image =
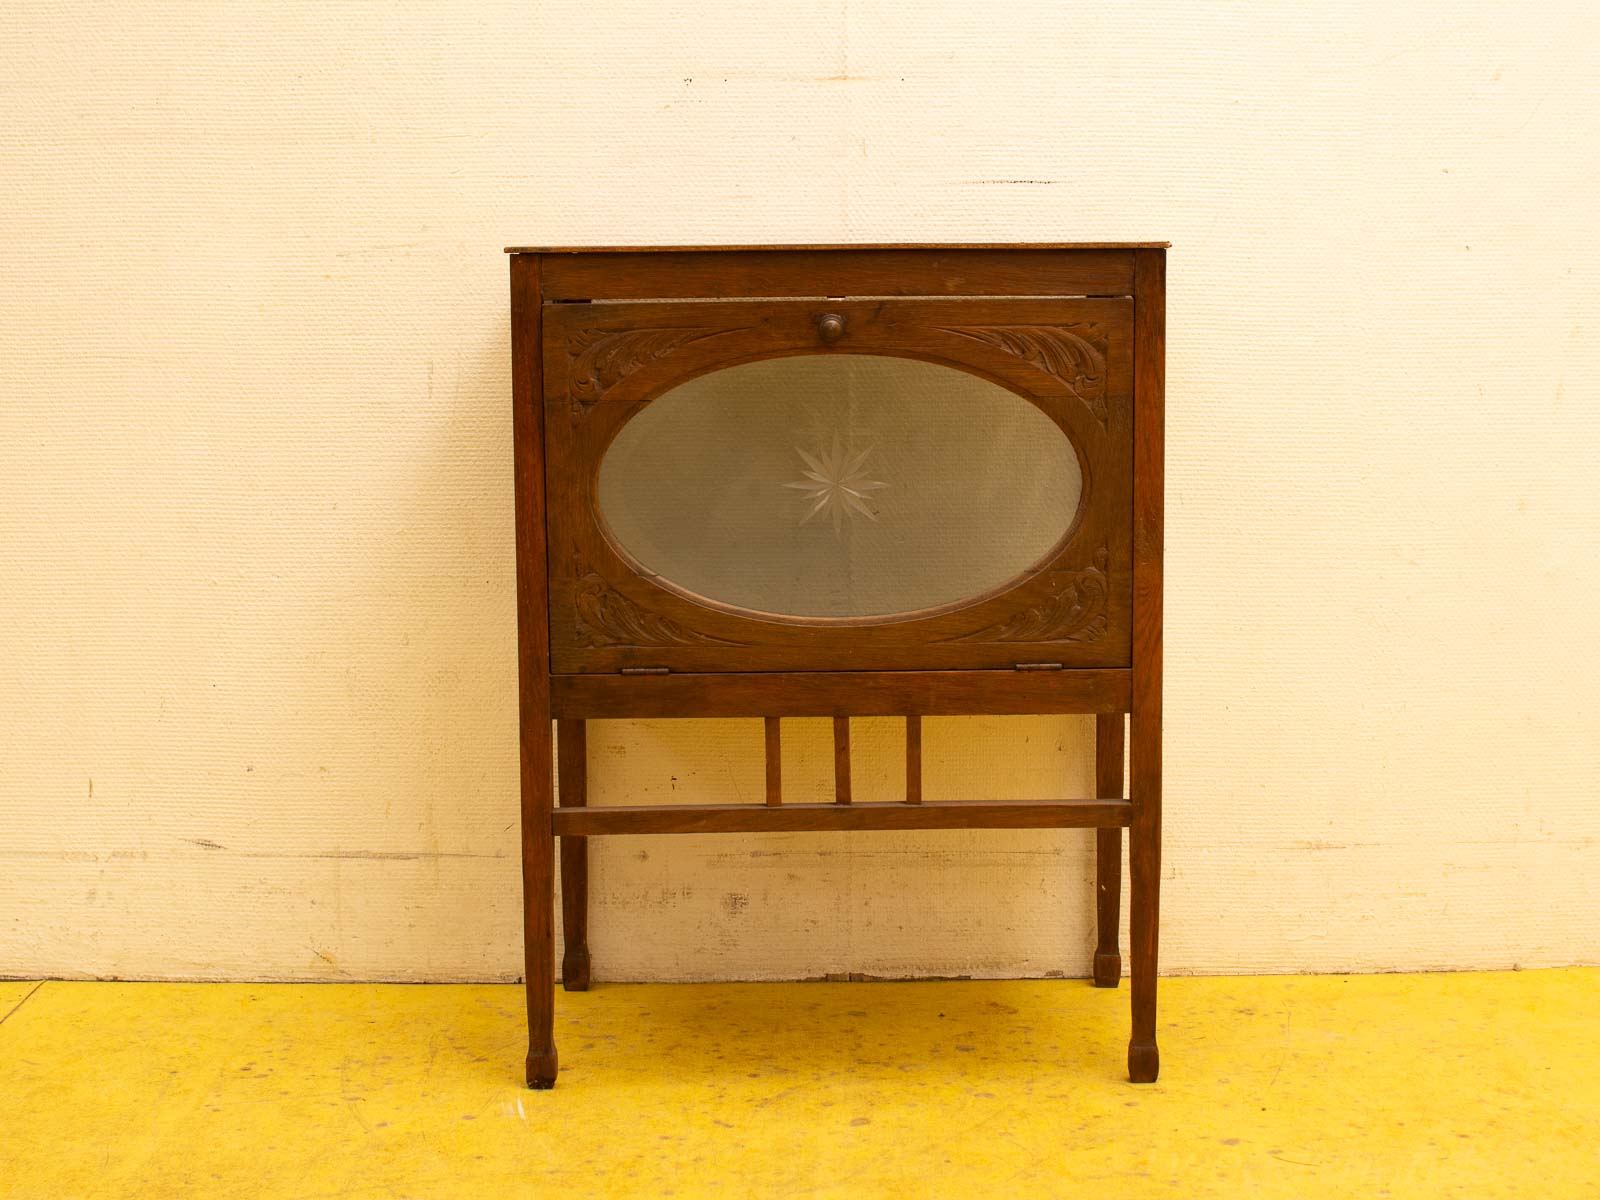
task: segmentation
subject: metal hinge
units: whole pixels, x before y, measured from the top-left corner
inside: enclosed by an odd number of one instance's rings
[[[1029,663],[1016,663],[1014,669],[1018,671],[1053,671],[1063,669],[1063,664],[1059,662],[1033,662]]]
[[[669,673],[670,667],[625,667],[620,669],[619,673],[625,675],[664,675]]]

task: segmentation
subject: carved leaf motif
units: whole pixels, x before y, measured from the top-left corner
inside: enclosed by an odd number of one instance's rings
[[[614,385],[637,369],[685,344],[728,331],[689,327],[666,327],[618,330],[586,329],[575,331],[568,338],[570,394],[574,415],[582,416]]]
[[[1047,599],[995,625],[944,640],[956,642],[1038,642],[1059,641],[1096,642],[1106,634],[1108,583],[1107,577],[1108,551],[1103,545],[1094,555],[1092,565],[1075,572],[1060,572],[1055,575],[1056,585]]]
[[[988,343],[1022,359],[1060,380],[1089,410],[1104,428],[1108,425],[1109,413],[1105,395],[1106,375],[1106,345],[1101,326],[1096,322],[1069,326],[1027,325],[949,327],[945,331]],[[1079,336],[1072,329],[1082,329],[1087,336]]]
[[[667,617],[643,610],[631,600],[615,590],[600,576],[591,572],[578,581],[575,597],[578,645],[596,648],[614,646],[653,646],[703,644],[737,645],[741,643],[689,630]]]

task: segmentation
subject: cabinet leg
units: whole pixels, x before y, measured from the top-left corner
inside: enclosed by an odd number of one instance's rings
[[[548,712],[541,714],[525,713],[522,730],[522,840],[525,930],[525,973],[529,1036],[526,1076],[528,1087],[547,1090],[555,1085],[558,1064],[553,1035],[554,997],[554,863],[552,749]]]
[[[1093,962],[1093,983],[1098,988],[1116,988],[1121,979],[1121,959],[1118,942],[1120,915],[1122,848],[1122,831],[1120,826],[1096,830],[1096,901],[1098,940]],[[1102,714],[1096,717],[1096,796],[1102,798],[1121,799],[1123,787],[1124,720],[1122,713]]]
[[[1163,553],[1165,291],[1165,259],[1163,251],[1136,250],[1134,273],[1134,354],[1133,549],[1132,568],[1133,624],[1130,669],[1130,781],[1131,823],[1129,837],[1131,911],[1130,930],[1132,1031],[1128,1052],[1129,1075],[1135,1083],[1154,1082],[1159,1072],[1156,1026],[1157,960],[1162,812]]]
[[[552,1088],[559,1066],[553,1036],[554,998],[554,903],[553,756],[549,672],[549,603],[544,494],[544,455],[542,411],[540,258],[518,254],[511,259],[513,477],[516,542],[521,845],[523,873],[525,979],[529,1038],[525,1077],[530,1088]]]
[[[1156,1038],[1160,862],[1160,809],[1159,740],[1159,722],[1142,721],[1136,712],[1133,719],[1134,813],[1129,842],[1131,909],[1130,918],[1132,1034],[1127,1055],[1130,1080],[1139,1083],[1155,1082],[1159,1072],[1159,1055]]]
[[[562,963],[562,982],[565,990],[575,992],[587,990],[590,980],[590,954],[587,942],[588,868],[587,837],[562,836],[560,840],[561,884],[564,948]],[[586,723],[580,719],[564,719],[557,722],[559,765],[559,804],[563,807],[582,807],[586,805]]]

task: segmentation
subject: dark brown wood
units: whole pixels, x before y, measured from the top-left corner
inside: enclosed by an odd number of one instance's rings
[[[1131,711],[1131,798],[1134,814],[1129,837],[1131,894],[1130,929],[1132,1030],[1128,1056],[1130,1078],[1135,1082],[1154,1082],[1160,1071],[1156,1034],[1162,783],[1161,766],[1162,730],[1164,409],[1165,253],[1161,249],[1136,251],[1134,508],[1134,581],[1133,692]]]
[[[599,836],[633,834],[775,832],[834,830],[974,829],[1089,827],[1127,824],[1133,814],[1129,802],[1086,798],[1062,800],[988,801],[928,801],[916,806],[898,802],[785,804],[777,808],[757,804],[608,806],[558,810],[553,817],[559,835]]]
[[[669,667],[673,672],[958,669],[1010,669],[1021,663],[1057,663],[1067,667],[1125,667],[1130,663],[1131,607],[1132,302],[1128,300],[966,300],[812,303],[807,301],[562,306],[546,310],[545,379],[551,578],[551,649],[553,668],[559,674]],[[1078,517],[1052,552],[1031,571],[978,597],[888,619],[787,617],[741,609],[681,590],[631,559],[611,537],[597,503],[600,462],[621,428],[662,392],[688,377],[760,357],[836,353],[914,356],[958,367],[1016,391],[1040,409],[1079,450],[1086,484]],[[835,344],[822,342],[815,323],[828,310],[842,315],[849,331]],[[1081,380],[1077,354],[1093,358],[1093,384]]]
[[[782,761],[780,717],[767,717],[764,722],[765,732],[766,802],[768,806],[775,807],[782,805]]]
[[[910,804],[922,804],[922,722],[920,716],[913,715],[906,718],[906,802]]]
[[[833,721],[834,749],[835,804],[848,805],[852,803],[850,743],[849,717],[835,717]]]
[[[1003,248],[956,250],[938,248],[820,249],[790,250],[752,249],[714,252],[698,250],[619,251],[591,254],[552,253],[545,258],[545,296],[552,301],[643,299],[996,295],[1069,296],[1126,296],[1132,292],[1132,250],[1125,248],[1069,250]]]
[[[538,259],[521,256],[511,259],[511,281],[514,483],[517,591],[521,820],[524,901],[525,977],[529,1032],[526,1079],[531,1088],[553,1087],[559,1065],[553,1035],[554,987],[554,839],[552,825],[554,780],[550,712],[544,444],[540,378],[542,324]]]
[[[587,838],[569,835],[560,838],[561,885],[564,952],[562,962],[562,984],[566,991],[586,991],[590,981],[590,955],[587,941],[588,857]],[[586,724],[583,720],[566,719],[557,722],[559,805],[564,808],[581,808],[587,805],[587,769]]]
[[[511,258],[523,855],[530,1086],[555,1082],[553,900],[555,837],[560,835],[566,939],[561,976],[573,990],[587,983],[586,837],[709,832],[1096,827],[1096,984],[1114,987],[1121,970],[1117,935],[1123,826],[1130,829],[1130,1076],[1139,1083],[1157,1078],[1156,989],[1161,823],[1162,493],[1165,272],[1164,242],[1101,245],[523,248]],[[883,620],[815,620],[737,609],[655,578],[612,544],[594,507],[598,465],[609,442],[632,416],[683,380],[727,366],[787,354],[891,354],[951,365],[1019,393],[1046,414],[1079,450],[1086,496],[1077,521],[1034,570],[970,600]],[[585,719],[764,716],[766,804],[586,806]],[[922,794],[923,715],[1096,713],[1096,798],[1023,801],[924,801]],[[906,717],[906,803],[852,803],[848,717]],[[834,718],[836,803],[782,804],[780,720],[785,716]],[[551,717],[560,719],[561,807],[553,807]],[[1124,753],[1132,766],[1128,799],[1122,799]]]
[[[751,244],[646,245],[622,245],[618,246],[584,245],[512,246],[503,249],[507,254],[558,254],[677,253],[784,252],[888,250],[985,251],[1041,250],[1060,251],[1155,248],[1170,248],[1169,241],[1114,241],[1105,242],[853,243]]]
[[[758,712],[784,717],[1087,713],[1127,710],[1131,696],[1130,671],[1118,669],[1039,672],[997,671],[823,672],[800,673],[672,674],[648,676],[596,675],[557,675],[550,680],[552,706],[556,717],[597,718],[739,717]]]
[[[1093,961],[1093,979],[1096,987],[1115,988],[1122,974],[1119,941],[1122,846],[1121,828],[1100,828],[1096,835],[1096,883],[1097,945]],[[1096,717],[1096,795],[1101,798],[1120,799],[1123,795],[1124,759],[1124,714],[1103,712]]]

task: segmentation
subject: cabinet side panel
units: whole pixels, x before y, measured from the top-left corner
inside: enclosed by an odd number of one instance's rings
[[[1134,345],[1133,562],[1133,713],[1132,798],[1136,804],[1155,810],[1154,819],[1159,823],[1161,751],[1160,724],[1162,697],[1163,618],[1165,262],[1164,250],[1139,250],[1137,256]]]

